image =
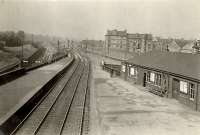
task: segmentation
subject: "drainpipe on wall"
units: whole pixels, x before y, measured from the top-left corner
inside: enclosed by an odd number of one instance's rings
[[[198,109],[198,87],[199,83],[197,83],[197,87],[196,98],[196,112]]]
[[[169,95],[170,87],[170,83],[169,85],[170,81],[169,75],[167,75],[167,88],[168,86],[167,91],[167,96],[168,98],[169,96],[171,99],[172,95],[171,97]]]

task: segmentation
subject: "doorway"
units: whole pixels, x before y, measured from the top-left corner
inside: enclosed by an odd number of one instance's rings
[[[143,87],[146,87],[146,73],[144,73],[143,82]]]
[[[175,98],[179,97],[178,96],[179,91],[180,87],[180,81],[177,79],[173,78],[172,87],[172,96]]]

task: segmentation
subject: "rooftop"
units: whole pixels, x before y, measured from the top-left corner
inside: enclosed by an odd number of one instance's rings
[[[106,35],[109,36],[126,36],[127,35],[127,31],[126,30],[122,31],[119,31],[115,29],[116,30],[107,30],[107,31]]]
[[[133,34],[128,34],[128,38],[135,39],[141,38],[145,38],[149,40],[152,40],[153,39],[152,34],[143,34],[135,33]]]
[[[129,63],[151,68],[168,72],[181,75],[195,79],[200,80],[200,55],[198,54],[180,53],[167,52],[151,51],[153,52],[148,52],[143,54],[139,56],[135,56],[135,57],[126,61]]]
[[[172,42],[168,44],[168,48],[170,52],[180,52],[181,47],[174,41],[172,41]]]
[[[107,30],[106,36],[126,36],[131,39],[140,39],[145,38],[149,40],[152,40],[153,38],[152,34],[146,34],[132,33],[134,34],[130,33],[126,33],[128,32],[126,30],[120,31],[115,29],[113,30]]]

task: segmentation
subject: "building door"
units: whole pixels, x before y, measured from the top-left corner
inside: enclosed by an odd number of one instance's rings
[[[163,93],[167,93],[168,91],[168,83],[169,85],[168,76],[165,74],[163,74],[162,78],[163,84],[162,82],[163,86],[162,85],[163,89]]]
[[[174,78],[172,84],[172,97],[177,98],[178,96],[179,91],[180,87],[180,81],[179,80]]]
[[[146,87],[146,73],[144,73],[143,82],[143,87]]]

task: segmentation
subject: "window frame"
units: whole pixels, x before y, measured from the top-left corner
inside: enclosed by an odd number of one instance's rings
[[[157,86],[161,86],[162,82],[162,75],[158,73],[156,73],[155,76],[155,83]]]
[[[146,76],[146,82],[150,82],[150,71],[147,71]]]
[[[125,73],[126,71],[126,65],[122,65],[121,70],[121,71]]]
[[[154,72],[150,72],[150,82],[155,83],[155,73]],[[152,76],[153,74],[153,78]],[[153,80],[152,81],[152,79],[153,79]]]
[[[130,76],[135,76],[135,67],[130,67],[129,70],[130,68],[129,73]],[[132,73],[133,73],[133,74],[132,75]]]
[[[182,81],[180,81],[180,84],[179,89],[180,87],[179,91],[185,94],[188,94],[188,82]]]
[[[194,101],[195,97],[195,84],[191,83],[189,83],[189,99],[192,101]],[[193,88],[191,87],[193,84]]]
[[[136,77],[137,75],[137,68],[133,66],[129,66],[128,70],[129,68],[128,72],[128,76],[131,77]],[[133,74],[131,74],[131,72],[133,69]]]

